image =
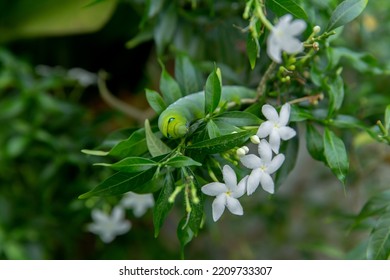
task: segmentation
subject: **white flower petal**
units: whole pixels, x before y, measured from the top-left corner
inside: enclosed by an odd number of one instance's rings
[[[261,178],[263,174],[263,172],[258,168],[253,170],[252,171],[248,178],[247,183],[247,195],[250,195],[256,190],[260,183]]]
[[[266,173],[265,172],[261,178],[260,182],[263,189],[269,193],[273,194],[274,192],[274,184],[273,180],[269,174]]]
[[[271,162],[272,156],[272,149],[270,144],[264,139],[262,139],[260,144],[258,146],[258,152],[263,163],[267,163]]]
[[[269,136],[273,129],[274,125],[273,123],[269,121],[264,121],[260,126],[256,134],[259,138],[264,138],[268,136]]]
[[[223,168],[223,177],[226,187],[231,190],[237,186],[237,179],[236,175],[234,171],[229,165],[225,165]]]
[[[279,134],[281,139],[284,140],[288,140],[292,138],[296,135],[296,131],[290,127],[284,126],[279,129]]]
[[[201,189],[204,194],[211,196],[216,196],[226,192],[227,190],[227,188],[225,184],[217,182],[212,182],[214,183],[211,183],[204,185]]]
[[[234,198],[238,198],[242,196],[246,191],[246,187],[248,178],[249,177],[248,175],[241,179],[237,186],[234,190],[232,190],[231,196]]]
[[[131,223],[128,221],[122,221],[120,225],[119,223],[115,229],[116,235],[120,235],[125,233],[129,231],[131,227]]]
[[[96,209],[93,209],[91,213],[91,215],[94,221],[98,223],[101,222],[107,222],[105,221],[109,220],[108,215],[104,212],[100,210]]]
[[[294,20],[287,28],[287,30],[290,36],[296,36],[300,34],[305,30],[307,26],[306,22],[300,19],[296,19],[298,20]]]
[[[111,219],[116,222],[121,221],[125,216],[125,215],[124,211],[122,207],[117,207],[119,206],[115,207],[114,208],[112,211],[111,215]]]
[[[262,163],[261,159],[258,156],[251,154],[245,156],[240,159],[241,163],[246,167],[250,169],[255,169],[260,167]]]
[[[283,163],[285,159],[285,156],[282,154],[278,154],[273,158],[271,162],[268,166],[267,171],[268,174],[272,174],[278,170],[281,166]]]
[[[304,50],[303,43],[297,39],[292,37],[285,41],[282,47],[283,50],[290,54],[293,54],[301,52]]]
[[[262,112],[263,114],[269,121],[274,122],[274,123],[279,121],[279,117],[277,112],[275,108],[268,104],[266,104],[262,106]]]
[[[218,195],[214,200],[212,204],[212,211],[213,219],[215,222],[220,218],[223,213],[225,209],[226,201],[226,195],[224,194],[220,194],[222,195]]]
[[[291,108],[289,103],[285,103],[281,108],[279,116],[279,126],[286,126],[288,123],[290,116]]]
[[[266,47],[267,54],[272,60],[278,63],[281,63],[282,61],[281,54],[282,48],[280,43],[279,42],[277,37],[272,33],[268,36],[267,41],[267,49]]]
[[[227,203],[226,205],[230,212],[236,215],[243,215],[243,209],[240,203],[236,198],[228,197],[227,198]]]
[[[269,143],[273,151],[277,154],[279,152],[280,144],[280,137],[278,131],[278,129],[274,129],[271,133],[269,139]]]

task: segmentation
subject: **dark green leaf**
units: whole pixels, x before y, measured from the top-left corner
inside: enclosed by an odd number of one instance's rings
[[[175,62],[175,77],[180,86],[182,94],[186,95],[197,92],[201,90],[204,84],[203,79],[201,73],[197,70],[188,56],[182,55],[177,55]]]
[[[166,70],[165,67],[163,67],[160,80],[160,89],[165,101],[168,105],[173,103],[174,102],[178,99],[182,97],[182,95],[179,84],[178,84]]]
[[[344,85],[342,77],[339,75],[334,77],[334,79],[328,79],[324,82],[324,86],[327,90],[329,95],[329,106],[328,117],[332,117],[340,108],[344,99]]]
[[[139,157],[129,157],[113,164],[99,163],[94,165],[107,166],[117,171],[120,171],[128,173],[134,173],[144,171],[153,167],[154,166],[158,165],[158,163],[153,160],[145,158]]]
[[[324,154],[326,159],[326,163],[339,180],[344,184],[345,184],[346,177],[349,169],[349,163],[347,154],[345,146],[342,140],[339,138],[331,131],[327,128],[325,128],[324,139],[323,137],[324,145]]]
[[[386,212],[379,218],[377,223],[370,236],[367,251],[367,259],[382,260],[388,260],[390,256],[390,211]]]
[[[255,41],[259,39],[253,37],[251,33],[248,33],[246,44],[246,49],[251,69],[254,69],[256,64],[256,61],[259,56],[260,50],[259,43]]]
[[[83,199],[88,198],[94,196],[111,196],[123,194],[130,191],[137,192],[141,189],[143,185],[151,181],[157,169],[157,167],[151,168],[143,172],[135,173],[131,174],[122,172],[118,172],[113,175],[105,180],[93,189],[90,191],[79,196],[79,199]]]
[[[180,251],[181,259],[184,259],[184,249],[187,244],[193,239],[194,235],[194,233],[190,227],[187,222],[187,217],[183,217],[181,221],[179,222],[177,230],[177,234],[180,244]]]
[[[246,142],[248,141],[249,137],[255,134],[255,131],[250,130],[246,131],[230,134],[203,141],[185,147],[192,152],[200,153],[205,154],[214,154],[223,152],[231,149],[238,146],[242,146]]]
[[[165,110],[166,108],[167,107],[165,102],[159,93],[153,90],[147,89],[145,89],[146,93],[146,98],[149,104],[154,111],[158,114],[159,114]]]
[[[189,157],[183,156],[177,156],[169,159],[166,163],[166,165],[167,165],[177,168],[188,166],[201,166],[202,164],[196,161]]]
[[[210,139],[215,138],[221,135],[219,128],[214,122],[213,120],[209,120],[206,126],[208,133]]]
[[[141,129],[137,130],[131,134],[131,136],[127,139],[118,143],[110,150],[109,155],[122,157],[137,156],[144,154],[148,150],[147,147],[145,135],[145,131],[142,127]]]
[[[217,116],[214,120],[217,121],[225,122],[235,126],[255,126],[260,125],[262,121],[256,116],[253,114],[248,112],[240,111],[228,111],[230,112],[225,112]]]
[[[217,136],[225,135],[229,134],[234,133],[241,130],[240,128],[227,122],[224,122],[223,120],[215,118],[216,119],[213,119],[214,124],[217,126],[219,133],[219,135]]]
[[[339,4],[333,12],[330,19],[327,29],[327,31],[330,31],[336,28],[346,24],[353,20],[354,19],[361,14],[361,13],[365,8],[368,2],[368,0],[347,0]]]
[[[293,122],[299,122],[313,119],[313,117],[311,113],[307,109],[294,105],[291,106],[290,121]]]
[[[286,14],[290,14],[297,18],[306,19],[307,19],[307,15],[305,11],[295,2],[291,0],[266,0],[266,5],[279,17],[280,17]]]
[[[175,31],[176,31],[177,19],[177,12],[174,4],[172,3],[164,12],[160,13],[159,17],[158,22],[154,29],[154,38],[156,45],[157,49],[157,53],[161,55],[164,51],[166,46],[171,42]]]
[[[222,88],[221,86],[221,82],[217,74],[217,70],[215,68],[214,70],[208,77],[206,81],[205,90],[205,113],[212,113],[217,107],[220,101]]]
[[[315,159],[326,163],[326,160],[324,156],[324,145],[323,138],[322,136],[312,124],[308,123],[306,125],[306,143],[307,149],[311,156]]]
[[[150,153],[153,157],[159,156],[171,152],[171,150],[166,144],[161,141],[161,139],[156,136],[152,131],[148,120],[145,120],[145,129],[147,146]]]
[[[168,172],[165,176],[164,183],[157,200],[155,205],[153,209],[153,221],[155,230],[154,232],[154,236],[157,237],[164,222],[173,205],[173,204],[168,201],[169,198],[173,192],[175,187],[175,183],[171,172]]]

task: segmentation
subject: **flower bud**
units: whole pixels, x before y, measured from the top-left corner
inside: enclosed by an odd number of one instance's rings
[[[254,135],[250,137],[251,142],[254,144],[260,144],[260,140],[258,136],[256,135]]]
[[[321,27],[317,25],[313,27],[313,33],[317,34],[321,31]]]

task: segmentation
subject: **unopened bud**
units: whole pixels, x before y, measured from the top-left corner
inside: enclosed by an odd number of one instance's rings
[[[254,144],[260,144],[260,140],[258,136],[256,135],[254,135],[250,137],[251,142]]]
[[[249,152],[249,148],[246,146],[241,147],[245,150],[245,153],[248,153]]]
[[[241,148],[238,148],[236,152],[237,156],[240,157],[247,155],[246,154],[245,149]]]
[[[318,42],[314,42],[312,46],[315,51],[319,51],[319,43]]]
[[[313,33],[317,34],[321,31],[321,27],[317,25],[313,27]]]

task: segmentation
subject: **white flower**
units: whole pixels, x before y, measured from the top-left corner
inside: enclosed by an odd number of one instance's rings
[[[290,105],[287,103],[281,107],[280,116],[277,112],[272,106],[267,104],[263,105],[262,110],[263,115],[267,118],[267,121],[263,122],[260,126],[257,132],[257,136],[261,138],[269,137],[269,143],[276,154],[277,152],[278,154],[281,140],[286,140],[290,139],[296,135],[295,130],[290,127],[286,126],[288,123],[290,115]]]
[[[94,73],[93,73],[81,68],[71,68],[73,69],[69,69],[67,74],[70,79],[78,81],[81,86],[86,87],[93,85],[97,83],[97,75]]]
[[[124,208],[128,208],[133,209],[134,216],[139,217],[140,217],[146,213],[147,209],[153,207],[154,205],[154,199],[152,194],[137,194],[132,192],[128,192],[122,199],[120,203]]]
[[[283,163],[285,159],[284,154],[277,154],[272,160],[272,150],[270,144],[264,139],[262,139],[258,147],[258,150],[260,157],[252,154],[244,156],[240,159],[243,165],[248,168],[253,170],[252,171],[247,180],[247,194],[250,195],[255,191],[260,183],[264,190],[270,193],[274,193],[274,183],[271,175],[278,170]]]
[[[223,168],[223,177],[225,184],[218,182],[209,183],[202,187],[202,192],[208,195],[212,196],[216,196],[213,202],[212,207],[213,220],[216,221],[220,218],[224,211],[226,206],[230,212],[236,215],[243,215],[243,209],[240,203],[237,198],[241,197],[245,192],[245,188],[247,176],[242,179],[237,186],[237,179],[236,175],[231,167],[226,164]]]
[[[275,25],[267,39],[267,53],[269,57],[277,63],[281,63],[281,52],[284,51],[290,54],[298,53],[303,51],[303,43],[294,37],[299,35],[306,29],[306,25],[305,21],[301,20],[296,20],[292,21],[293,15],[287,14],[280,18],[278,23]]]
[[[92,216],[94,223],[88,225],[88,230],[93,233],[99,235],[103,242],[110,243],[117,235],[121,235],[129,231],[131,227],[130,221],[124,220],[124,210],[120,207],[115,207],[110,215],[100,210],[96,209],[92,209]]]

